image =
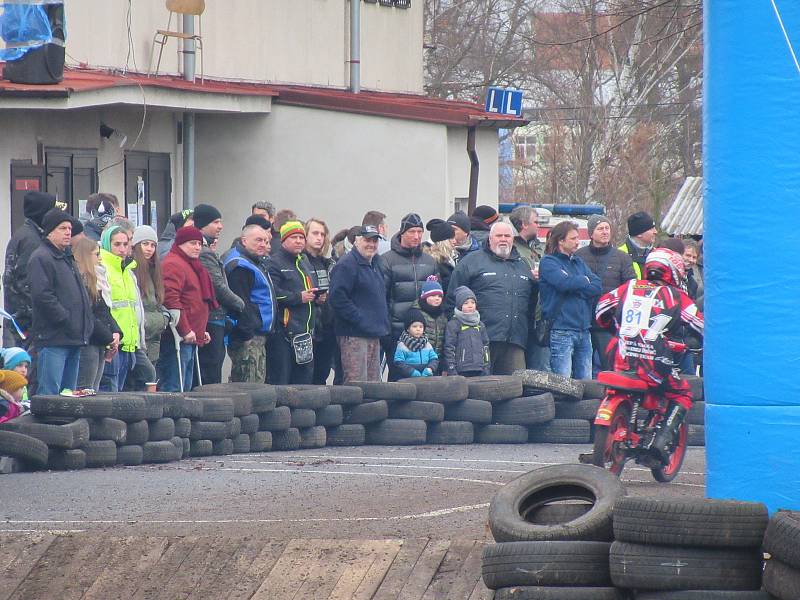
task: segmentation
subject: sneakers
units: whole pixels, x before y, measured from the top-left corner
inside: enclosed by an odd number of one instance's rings
[[[60,392],[60,396],[75,397],[77,398],[91,396],[97,395],[94,389],[88,388],[82,388],[75,390],[65,389]]]

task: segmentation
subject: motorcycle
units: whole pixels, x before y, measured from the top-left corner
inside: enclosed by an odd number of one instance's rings
[[[653,455],[647,446],[655,435],[656,429],[666,415],[667,403],[655,388],[650,387],[634,373],[603,371],[598,374],[597,380],[606,386],[607,392],[599,408],[594,422],[596,427],[593,454],[581,455],[581,462],[587,462],[605,468],[619,476],[629,459],[650,468],[654,478],[660,482],[671,482],[677,475],[685,458],[687,447],[687,425],[684,421],[668,446],[669,462],[665,464]]]

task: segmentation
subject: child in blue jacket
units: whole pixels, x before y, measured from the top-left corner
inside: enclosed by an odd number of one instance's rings
[[[424,377],[433,375],[437,371],[439,362],[438,356],[425,335],[425,318],[419,309],[411,309],[405,320],[405,328],[398,342],[394,357],[395,368],[403,377]]]

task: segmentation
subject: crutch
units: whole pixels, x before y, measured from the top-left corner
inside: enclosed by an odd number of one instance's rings
[[[169,325],[169,327],[173,335],[174,344],[176,353],[180,386],[181,392],[185,391],[184,389],[183,372],[181,362],[181,355],[180,351],[181,337],[177,330],[177,324],[180,318],[180,309],[168,309],[171,319]]]

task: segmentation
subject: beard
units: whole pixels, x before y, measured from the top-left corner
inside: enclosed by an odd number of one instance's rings
[[[510,257],[512,249],[510,245],[499,244],[492,250],[496,255],[501,258],[506,259]]]

